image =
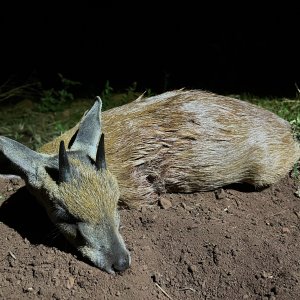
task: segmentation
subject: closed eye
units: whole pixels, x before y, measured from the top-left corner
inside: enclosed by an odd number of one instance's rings
[[[56,207],[55,213],[56,221],[60,223],[75,224],[79,222],[80,222],[80,220],[71,214],[65,209],[62,206],[58,205]]]

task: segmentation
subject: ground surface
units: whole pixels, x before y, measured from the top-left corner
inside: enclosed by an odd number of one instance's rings
[[[190,195],[169,195],[163,199],[165,208],[157,206],[139,211],[121,211],[122,227],[121,231],[132,254],[132,267],[122,274],[113,276],[105,273],[83,261],[56,232],[43,211],[16,179],[0,179],[0,222],[0,299],[181,299],[300,299],[300,199],[295,196],[296,187],[292,178],[288,177],[272,187],[259,192],[241,191],[231,188],[213,192]]]

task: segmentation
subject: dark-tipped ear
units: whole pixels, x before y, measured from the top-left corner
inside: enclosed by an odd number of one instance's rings
[[[64,143],[64,141],[62,141],[60,142],[59,153],[59,181],[60,183],[65,182],[69,182],[71,179],[71,170],[67,154]]]
[[[97,146],[99,141],[101,130],[101,115],[102,103],[101,98],[97,96],[94,104],[90,110],[86,114],[83,118],[79,126],[79,129],[76,137],[70,149],[70,150],[75,151],[82,151],[93,159],[95,159],[97,151]]]
[[[39,166],[50,166],[53,164],[51,156],[44,154],[38,153],[30,149],[24,145],[18,142],[13,140],[6,137],[0,136],[0,174],[12,174],[21,176],[23,179],[27,179],[31,176],[36,176],[36,171]]]
[[[104,134],[102,133],[98,147],[96,157],[96,166],[97,170],[105,170],[106,168],[105,152],[104,139]]]

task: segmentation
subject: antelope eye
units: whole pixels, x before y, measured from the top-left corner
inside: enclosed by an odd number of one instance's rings
[[[55,211],[56,221],[60,223],[75,224],[79,222],[80,220],[69,213],[66,209],[61,206],[57,206]]]

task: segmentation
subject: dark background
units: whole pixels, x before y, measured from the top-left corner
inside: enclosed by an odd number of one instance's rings
[[[240,93],[249,93],[261,96],[277,96],[294,97],[296,93],[295,83],[300,84],[299,44],[300,34],[296,7],[277,5],[273,3],[271,7],[252,7],[245,2],[237,8],[221,7],[218,2],[211,2],[210,7],[204,7],[200,1],[196,7],[183,3],[167,7],[155,6],[144,3],[128,6],[116,4],[104,5],[87,1],[78,4],[72,3],[65,7],[43,3],[31,7],[14,4],[0,9],[1,48],[0,53],[0,84],[10,78],[15,78],[19,82],[33,76],[41,81],[44,88],[55,87],[58,83],[57,73],[62,73],[65,78],[82,82],[81,89],[88,94],[101,92],[107,79],[115,90],[123,90],[136,81],[139,91],[150,87],[155,93],[174,88],[197,88],[225,94]]]

